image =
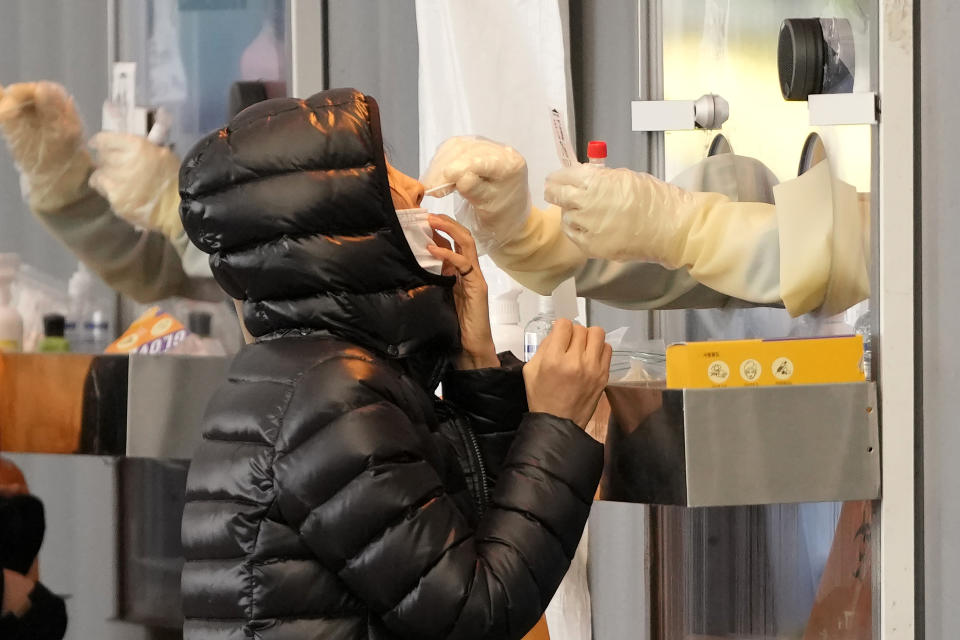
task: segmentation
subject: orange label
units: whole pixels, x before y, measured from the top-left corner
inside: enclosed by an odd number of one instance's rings
[[[166,352],[182,343],[189,333],[185,327],[171,315],[162,311],[157,307],[152,307],[130,325],[126,332],[106,349],[105,353],[112,354],[126,354],[130,353],[155,354]]]

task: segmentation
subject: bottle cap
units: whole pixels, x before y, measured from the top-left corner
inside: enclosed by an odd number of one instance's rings
[[[607,158],[607,146],[605,141],[593,140],[588,143],[587,154],[587,158]]]
[[[65,326],[66,322],[64,316],[59,314],[48,314],[43,316],[44,335],[47,337],[64,337],[65,333]]]
[[[538,311],[542,313],[548,313],[552,314],[555,313],[555,306],[554,299],[552,295],[546,296],[540,296],[538,303]]]
[[[211,336],[211,328],[212,318],[210,313],[199,311],[193,311],[188,314],[188,328],[190,332],[204,338]]]
[[[491,299],[490,306],[490,310],[491,324],[497,325],[512,324],[519,324],[520,317],[519,310],[519,301],[515,298],[498,298]]]

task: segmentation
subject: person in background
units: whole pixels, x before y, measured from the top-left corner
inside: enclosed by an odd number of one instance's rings
[[[183,521],[185,638],[221,637],[382,639],[519,640],[536,624],[565,573],[586,523],[603,464],[603,447],[583,431],[607,381],[611,351],[600,328],[587,329],[562,319],[526,367],[510,355],[497,356],[491,338],[486,289],[472,236],[451,218],[417,213],[424,186],[390,167],[385,161],[377,102],[351,89],[325,91],[306,100],[270,100],[247,109],[188,153],[180,173],[181,213],[190,240],[209,255],[214,277],[242,306],[244,321],[255,342],[243,348],[206,412],[203,440],[191,463]],[[453,246],[430,234],[431,227],[452,237]],[[442,379],[443,401],[433,394]]]
[[[131,134],[100,132],[87,143],[82,122],[71,97],[63,86],[49,82],[29,82],[0,87],[0,132],[21,175],[21,190],[31,212],[88,267],[116,291],[144,304],[176,296],[218,302],[224,297],[212,279],[204,257],[190,245],[179,222],[177,183],[179,159],[168,149]]]
[[[65,636],[67,621],[65,605],[62,599],[56,596],[40,583],[37,556],[43,540],[45,529],[43,505],[37,498],[29,495],[25,479],[19,469],[8,460],[0,458],[0,601],[0,638],[7,640],[59,640]]]

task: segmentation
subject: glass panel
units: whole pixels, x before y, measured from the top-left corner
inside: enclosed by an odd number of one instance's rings
[[[871,572],[870,539],[873,506],[869,503],[828,503],[704,509],[651,507],[651,547],[655,569],[652,630],[656,638],[871,638]],[[662,3],[664,99],[691,100],[712,92],[729,101],[730,117],[721,130],[733,152],[762,160],[782,182],[797,176],[805,139],[815,130],[821,137],[836,176],[868,194],[871,189],[872,132],[869,126],[810,128],[806,102],[786,102],[781,95],[777,64],[778,33],[783,19],[818,17],[849,19],[856,48],[854,91],[873,91],[875,3],[859,0],[761,2],[757,1],[688,0]],[[856,324],[865,325],[866,303],[837,318],[792,318],[780,309],[740,309],[664,312],[661,317],[665,341],[823,335],[852,332]],[[670,179],[708,155],[718,131],[685,131],[665,133],[665,176]]]
[[[137,62],[137,99],[141,104],[165,107],[175,118],[170,140],[181,155],[202,135],[225,124],[230,116],[230,87],[237,81],[262,81],[270,97],[285,95],[288,76],[288,2],[284,0],[146,0],[120,0],[118,9],[119,41],[117,60]]]
[[[854,37],[856,56],[854,91],[872,91],[873,48],[871,36],[875,23],[875,3],[865,0],[797,0],[770,2],[751,1],[687,0],[663,3],[663,32],[664,98],[668,100],[694,100],[707,93],[715,93],[726,99],[730,106],[730,117],[721,130],[736,153],[761,159],[782,181],[796,175],[803,143],[810,131],[817,131],[822,136],[837,177],[855,186],[862,192],[870,192],[870,126],[811,128],[808,124],[808,110],[805,102],[788,102],[783,99],[778,78],[777,51],[780,26],[784,19],[814,17],[843,18],[849,20]],[[671,178],[706,156],[717,130],[666,133],[666,178]]]

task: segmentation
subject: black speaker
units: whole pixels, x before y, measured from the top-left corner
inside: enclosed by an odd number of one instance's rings
[[[853,86],[855,53],[852,31],[849,21],[842,19],[795,18],[785,20],[781,26],[778,45],[778,66],[780,86],[783,98],[788,101],[805,101],[812,94],[852,92]]]

